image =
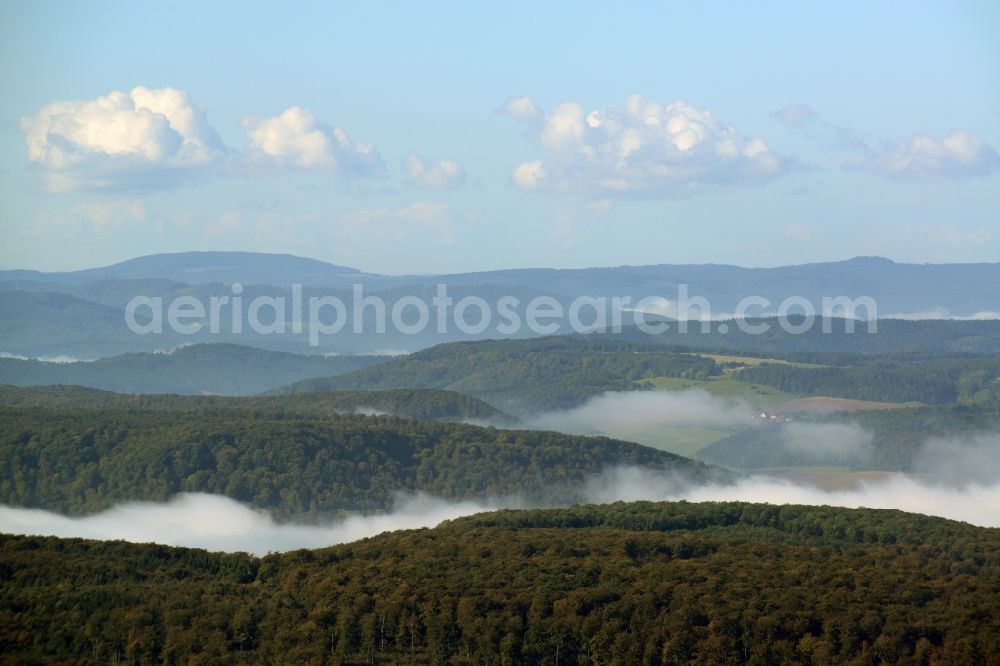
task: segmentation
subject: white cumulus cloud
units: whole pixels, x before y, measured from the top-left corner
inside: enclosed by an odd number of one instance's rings
[[[510,97],[505,104],[501,107],[500,111],[509,116],[521,120],[529,120],[539,118],[543,116],[543,111],[539,105],[530,97],[526,96]]]
[[[297,107],[290,107],[277,116],[264,118],[250,116],[243,120],[243,125],[251,144],[248,156],[257,164],[302,170],[321,169],[333,171],[342,175],[362,177],[384,177],[386,168],[373,144],[354,140],[341,128],[327,126],[308,110]]]
[[[55,192],[152,190],[184,184],[225,158],[228,151],[213,128],[208,124],[206,112],[194,104],[186,92],[172,88],[151,89],[139,86],[128,92],[115,91],[93,100],[52,102],[31,116],[20,118],[20,128],[25,136],[30,166],[45,188]]]
[[[114,91],[92,100],[52,102],[19,122],[26,141],[29,169],[44,189],[53,192],[139,192],[165,189],[186,184],[223,172],[234,173],[258,170],[326,170],[345,176],[382,178],[386,173],[386,167],[373,144],[352,139],[345,130],[324,124],[308,110],[292,106],[273,118],[245,117],[242,123],[251,144],[243,156],[231,151],[208,122],[205,110],[195,105],[187,92],[173,88],[152,89],[140,86],[128,92]],[[432,177],[440,180],[454,162],[431,163]]]
[[[466,176],[464,170],[460,164],[453,160],[442,159],[436,160],[427,160],[415,154],[410,153],[403,161],[403,166],[409,183],[416,186],[425,188],[446,190],[459,188],[464,184]]]
[[[544,185],[547,181],[547,174],[542,162],[538,160],[525,162],[517,166],[512,175],[514,183],[524,189],[530,190],[537,189]]]
[[[542,159],[526,161],[515,168],[511,180],[522,189],[565,192],[604,197],[648,197],[689,194],[704,188],[764,182],[789,170],[793,160],[774,153],[761,138],[744,137],[736,128],[721,121],[709,110],[679,100],[664,104],[632,94],[621,107],[613,105],[587,112],[578,102],[560,103],[545,114],[531,98],[511,98],[500,111],[524,123],[525,132],[543,153]]]

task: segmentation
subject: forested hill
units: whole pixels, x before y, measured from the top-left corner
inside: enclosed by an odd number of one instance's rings
[[[453,521],[434,529],[392,533],[337,547],[258,558],[160,546],[0,535],[0,641],[7,659],[21,663],[368,663],[466,664],[470,663],[767,664],[854,663],[991,664],[1000,652],[1000,636],[992,619],[1000,616],[1000,531],[895,511],[745,504],[621,503],[608,506],[483,514]]]
[[[605,471],[626,465],[683,475],[694,481],[728,477],[722,470],[637,444],[600,437],[583,437],[536,431],[512,431],[450,423],[408,421],[389,417],[337,416],[322,418],[262,414],[252,418],[241,412],[202,413],[194,419],[185,411],[152,411],[142,412],[0,407],[0,503],[77,515],[107,508],[118,502],[134,500],[164,501],[176,493],[190,491],[220,494],[273,512],[280,518],[328,516],[347,511],[389,510],[397,493],[421,491],[451,500],[511,496],[547,503],[580,501],[586,481]]]
[[[515,415],[575,406],[594,396],[607,391],[636,389],[638,380],[660,376],[705,378],[719,371],[711,359],[692,355],[667,352],[642,344],[563,337],[551,337],[542,339],[463,342],[443,344],[381,364],[335,377],[306,380],[275,391],[281,392],[407,388],[438,388],[459,391],[479,398]]]
[[[905,354],[892,356],[887,355],[856,366],[808,368],[791,365],[763,364],[741,370],[735,377],[747,383],[769,385],[791,394],[832,396],[863,400],[941,404],[963,401],[1000,403],[1000,385],[996,382],[1000,374],[1000,357],[994,356],[985,358],[915,361],[907,359]]]
[[[311,377],[339,374],[386,361],[383,356],[314,356],[272,351],[237,345],[220,343],[194,345],[177,349],[170,353],[130,353],[89,362],[61,363],[0,357],[0,383],[22,386],[68,384],[128,393],[164,393],[246,395],[260,393],[280,385]]]
[[[512,425],[516,420],[480,400],[457,392],[434,389],[403,389],[380,391],[329,392],[241,397],[219,396],[194,396],[167,394],[124,394],[75,386],[16,387],[0,385],[0,405],[15,407],[44,407],[134,411],[243,412],[249,419],[258,414],[325,417],[346,413],[380,414],[418,420],[484,421],[497,425]]]

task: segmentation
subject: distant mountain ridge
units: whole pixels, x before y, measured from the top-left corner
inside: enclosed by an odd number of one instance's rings
[[[290,275],[295,275],[294,281],[305,284],[326,284],[347,278],[356,279],[365,276],[357,269],[334,265],[323,261],[284,254],[245,252],[192,252],[146,255],[108,266],[65,272],[44,272],[28,270],[0,271],[0,280],[33,280],[63,284],[83,284],[102,280],[162,278],[190,284],[200,284],[212,282],[238,282],[252,284],[286,284]]]
[[[908,314],[963,316],[1000,312],[996,289],[1000,282],[1000,263],[928,264],[898,263],[882,257],[858,257],[841,261],[759,268],[719,264],[667,264],[567,269],[537,268],[511,269],[449,274],[407,275],[381,275],[294,255],[245,252],[184,252],[140,257],[109,266],[76,271],[49,273],[26,270],[0,271],[0,288],[15,289],[20,284],[79,285],[108,280],[162,279],[193,285],[215,282],[287,286],[293,283],[343,289],[359,283],[372,290],[443,283],[451,286],[488,284],[527,287],[569,296],[660,296],[673,301],[681,284],[689,285],[691,295],[706,296],[718,313],[731,312],[742,297],[756,294],[776,302],[793,295],[818,300],[823,296],[870,296],[878,302],[880,316]]]

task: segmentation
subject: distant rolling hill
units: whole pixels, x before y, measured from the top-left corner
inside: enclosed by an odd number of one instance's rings
[[[749,295],[763,296],[772,302],[772,313],[782,300],[791,296],[804,297],[818,305],[824,296],[871,297],[877,302],[881,318],[904,314],[940,315],[945,314],[970,316],[983,312],[997,314],[1000,309],[994,286],[1000,283],[1000,263],[952,264],[904,264],[880,257],[856,257],[842,261],[760,268],[713,264],[689,265],[668,264],[572,269],[521,269],[442,276],[450,284],[474,283],[478,281],[511,284],[530,284],[569,296],[596,295],[660,296],[676,301],[679,284],[689,285],[689,294],[707,297],[716,315],[731,314],[739,301]]]
[[[184,337],[167,332],[154,340],[136,335],[127,328],[122,309],[83,299],[69,294],[0,289],[0,353],[29,356],[66,356],[88,359],[131,351],[148,350],[151,344],[161,350],[181,343]],[[140,314],[136,315],[138,323],[145,323],[149,320]]]
[[[295,282],[307,285],[349,285],[354,281],[362,280],[369,276],[354,268],[333,265],[326,262],[285,254],[242,252],[183,252],[143,256],[109,266],[74,271],[49,273],[27,270],[0,271],[0,280],[28,280],[70,285],[80,285],[96,281],[159,278],[190,284],[199,284],[215,282],[231,283],[287,285]]]
[[[301,292],[302,313],[309,313],[309,298],[333,297],[345,304],[346,320],[336,335],[320,335],[315,346],[310,342],[308,321],[298,329],[293,321],[295,297],[290,287],[255,283],[242,288],[243,305],[240,330],[234,332],[229,304],[220,309],[214,333],[210,316],[212,299],[233,297],[232,287],[219,281],[193,285],[160,278],[107,279],[79,284],[59,284],[34,280],[0,280],[0,352],[28,357],[63,356],[91,359],[128,351],[160,351],[182,344],[227,342],[283,351],[311,354],[329,352],[347,354],[415,351],[438,343],[462,339],[484,339],[494,337],[527,337],[536,335],[526,327],[508,335],[497,331],[501,318],[495,317],[494,326],[470,336],[451,324],[443,333],[433,324],[418,332],[400,331],[390,324],[393,305],[403,299],[418,298],[430,308],[437,289],[432,285],[407,285],[373,290],[366,284],[364,296],[376,296],[385,304],[386,326],[380,329],[373,307],[362,311],[361,331],[357,333],[353,309],[353,292],[348,288],[304,287]],[[530,288],[486,284],[454,287],[449,294],[454,301],[473,296],[494,304],[502,297],[519,298],[521,314],[529,301],[540,296],[559,299],[554,294]],[[125,307],[135,296],[160,300],[163,324],[161,333],[139,334],[128,329]],[[255,331],[248,318],[249,305],[257,298],[284,299],[285,333]],[[199,325],[199,330],[181,335],[168,326],[169,305],[177,298],[193,298],[205,307],[205,317],[184,322]],[[151,313],[146,304],[135,311],[139,324],[148,321]],[[270,322],[271,310],[266,308],[261,321]],[[331,320],[329,310],[320,317],[327,324]],[[571,330],[563,321],[562,331]]]
[[[278,386],[307,378],[347,372],[386,361],[385,357],[371,356],[310,356],[265,350],[230,344],[200,344],[180,348],[170,353],[133,353],[109,357],[89,362],[63,363],[7,358],[0,358],[0,383],[21,386],[67,384],[127,393],[167,393],[245,395],[259,393]]]
[[[709,358],[661,351],[654,346],[566,337],[523,340],[460,342],[444,344],[374,366],[338,376],[306,380],[278,389],[274,393],[324,390],[368,390],[396,388],[438,388],[458,391],[480,398],[514,415],[525,415],[547,410],[577,406],[587,399],[608,391],[638,390],[638,380],[663,376],[706,378],[717,370],[715,363]]]

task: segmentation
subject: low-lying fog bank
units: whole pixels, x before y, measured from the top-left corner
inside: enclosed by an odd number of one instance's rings
[[[751,424],[754,411],[744,400],[714,396],[700,388],[681,391],[641,391],[609,392],[593,397],[577,408],[547,412],[525,419],[526,425],[534,429],[552,430],[574,434],[588,434],[655,427],[734,427]]]
[[[156,543],[228,551],[244,551],[257,554],[326,546],[355,540],[393,530],[430,527],[452,518],[500,508],[523,508],[527,506],[516,498],[477,502],[452,502],[424,495],[400,497],[393,512],[374,515],[354,515],[323,525],[279,524],[267,514],[220,495],[182,494],[165,503],[129,502],[91,516],[72,518],[41,510],[0,506],[0,532]],[[893,474],[871,482],[864,481],[849,489],[828,490],[765,476],[751,476],[732,484],[690,485],[675,478],[635,468],[618,468],[591,480],[582,491],[584,500],[594,503],[643,500],[736,501],[897,509],[965,521],[980,526],[1000,527],[1000,482],[954,486]]]

